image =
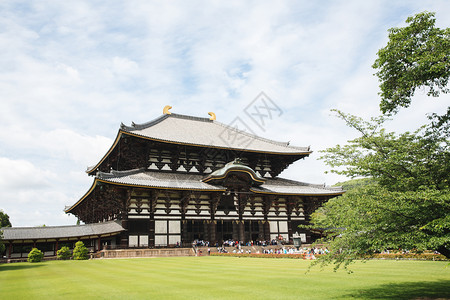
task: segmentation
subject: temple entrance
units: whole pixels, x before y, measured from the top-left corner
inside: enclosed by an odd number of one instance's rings
[[[233,236],[233,226],[232,221],[224,220],[218,220],[216,226],[216,235],[217,239],[220,243],[227,240],[231,240]]]
[[[244,231],[245,241],[251,241],[249,240],[256,241],[262,239],[259,235],[260,230],[258,221],[244,221]]]
[[[205,233],[204,222],[201,220],[189,220],[187,223],[187,233],[188,239],[189,241],[200,240],[204,240],[205,238]]]

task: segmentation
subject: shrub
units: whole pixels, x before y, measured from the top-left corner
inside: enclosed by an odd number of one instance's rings
[[[32,263],[35,262],[40,262],[42,259],[44,255],[42,251],[36,248],[34,248],[29,252],[27,261]]]
[[[78,241],[75,245],[75,247],[73,251],[73,258],[76,260],[83,260],[88,259],[88,250],[82,241]]]
[[[441,254],[425,253],[392,253],[390,254],[376,254],[372,255],[372,258],[381,259],[407,259],[420,260],[424,260],[443,261],[448,260],[445,256]]]
[[[57,258],[60,259],[65,260],[69,259],[72,255],[71,251],[70,251],[69,247],[65,246],[62,247],[62,248],[57,251]]]

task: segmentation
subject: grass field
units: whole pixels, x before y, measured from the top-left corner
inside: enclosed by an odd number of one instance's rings
[[[57,298],[72,299],[238,299],[405,299],[450,298],[450,267],[447,262],[374,260],[366,263],[357,263],[350,266],[354,273],[349,274],[342,270],[333,273],[332,268],[322,270],[315,268],[305,275],[309,261],[289,259],[240,258],[229,257],[175,257],[169,258],[112,259],[81,261],[53,261],[38,263],[21,263],[0,265],[0,299],[53,299]]]

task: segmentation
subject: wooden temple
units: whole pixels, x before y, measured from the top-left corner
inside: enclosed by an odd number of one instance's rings
[[[291,164],[310,155],[310,147],[297,147],[256,136],[216,121],[213,112],[210,118],[195,117],[171,113],[166,106],[163,115],[152,121],[142,124],[121,125],[113,145],[95,166],[88,168],[87,174],[94,177],[92,186],[76,203],[65,208],[66,213],[75,215],[85,225],[35,228],[3,228],[4,240],[8,247],[7,257],[23,257],[29,249],[37,245],[46,249],[46,255],[54,255],[60,245],[70,245],[79,240],[83,240],[93,252],[100,250],[106,245],[116,248],[190,247],[195,240],[209,241],[211,245],[228,240],[247,242],[280,239],[290,243],[294,233],[299,232],[304,243],[310,243],[314,238],[309,230],[297,228],[301,224],[309,224],[311,213],[329,199],[344,193],[342,188],[311,184],[280,178],[279,174]]]
[[[311,154],[309,147],[295,147],[288,144],[262,138],[215,121],[215,114],[210,118],[195,117],[171,113],[166,107],[163,115],[152,121],[142,124],[122,125],[111,148],[97,164],[86,171],[95,178],[92,186],[80,200],[66,209],[66,213],[73,214],[86,223],[98,223],[120,219],[124,230],[116,243],[122,247],[155,247],[190,246],[194,240],[203,240],[215,244],[228,239],[245,242],[280,238],[289,242],[296,231],[300,231],[305,243],[311,242],[310,231],[298,229],[298,225],[309,223],[311,213],[330,198],[343,194],[342,189],[304,183],[281,178],[277,176],[292,163]]]

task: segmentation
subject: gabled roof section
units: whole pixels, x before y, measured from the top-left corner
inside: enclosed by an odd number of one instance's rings
[[[209,147],[225,148],[248,151],[273,153],[288,154],[307,154],[311,153],[309,147],[294,147],[285,142],[279,142],[263,138],[207,118],[189,116],[172,113],[163,115],[152,121],[142,124],[138,124],[132,123],[132,126],[121,125],[121,130],[135,135],[157,140],[180,144],[184,144]]]
[[[201,180],[204,182],[213,184],[217,182],[221,182],[227,177],[229,173],[236,172],[246,173],[250,178],[253,185],[260,185],[264,183],[266,179],[258,175],[254,170],[249,167],[242,164],[239,159],[234,159],[236,160],[228,163],[223,167],[213,172]]]

